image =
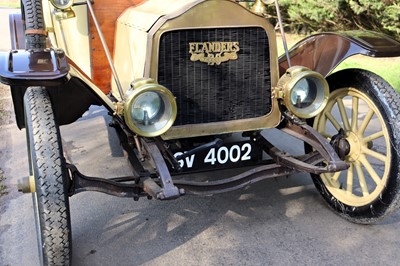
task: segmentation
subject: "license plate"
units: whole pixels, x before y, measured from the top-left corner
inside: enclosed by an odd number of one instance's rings
[[[212,148],[197,153],[178,161],[184,172],[193,171],[238,167],[254,165],[258,162],[262,160],[262,150],[257,146],[249,142],[243,141],[242,142],[226,143],[220,147]],[[183,154],[185,151],[177,151],[173,153],[175,157]]]

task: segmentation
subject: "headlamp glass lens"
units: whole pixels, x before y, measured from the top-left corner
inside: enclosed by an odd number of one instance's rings
[[[52,0],[53,5],[57,8],[62,9],[69,7],[73,4],[73,0]]]
[[[158,93],[149,91],[138,96],[134,102],[132,106],[131,113],[133,120],[140,124],[146,125],[150,125],[158,121],[158,118],[163,114],[164,104],[162,99]]]
[[[55,3],[59,6],[66,6],[69,2],[69,0],[54,0]]]
[[[317,93],[318,91],[315,80],[311,78],[304,78],[297,82],[296,84],[291,91],[290,95],[291,103],[291,104],[297,108],[306,108],[316,103]]]

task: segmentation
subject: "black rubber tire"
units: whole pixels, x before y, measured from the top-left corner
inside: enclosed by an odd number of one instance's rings
[[[45,25],[44,21],[42,8],[42,4],[41,0],[22,0],[21,10],[25,23],[25,30],[45,30]],[[25,34],[25,49],[46,49],[46,34]]]
[[[65,161],[62,150],[59,128],[55,122],[50,99],[47,90],[42,87],[29,87],[26,92],[24,98],[24,102],[28,148],[28,153],[30,169],[30,174],[34,177],[36,192],[33,193],[33,198],[39,250],[39,255],[42,265],[70,265],[71,257],[71,233],[69,203],[66,185],[66,174]]]
[[[355,69],[339,71],[327,78],[331,92],[343,88],[351,87],[367,95],[377,107],[385,122],[390,138],[390,145],[391,157],[388,177],[383,189],[378,196],[363,206],[351,206],[344,203],[339,200],[329,191],[319,175],[312,175],[313,180],[316,187],[325,200],[333,210],[346,219],[354,223],[369,224],[374,223],[399,207],[400,197],[399,193],[400,187],[400,153],[399,149],[400,145],[400,97],[390,85],[380,77],[371,72]]]

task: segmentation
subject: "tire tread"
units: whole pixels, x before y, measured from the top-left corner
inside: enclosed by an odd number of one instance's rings
[[[44,265],[70,265],[70,229],[69,206],[68,198],[65,193],[63,168],[64,164],[60,142],[58,127],[55,122],[52,108],[49,96],[45,88],[41,87],[29,87],[25,95],[25,105],[27,109],[26,117],[28,125],[27,130],[32,129],[31,143],[33,143],[31,152],[33,162],[36,166],[35,179],[42,240],[43,248],[43,261]]]
[[[25,0],[23,4],[25,20],[25,29],[44,30],[45,27],[42,8],[42,4],[41,0]],[[26,37],[26,49],[46,49],[46,35],[42,34],[26,34],[25,39]]]

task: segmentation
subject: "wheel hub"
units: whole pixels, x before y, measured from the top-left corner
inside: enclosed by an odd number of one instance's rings
[[[27,176],[29,177],[24,177],[18,181],[17,187],[19,192],[26,193],[32,193],[36,192],[35,181],[34,176]]]
[[[344,160],[349,153],[350,153],[351,147],[349,142],[346,138],[345,133],[343,129],[340,129],[338,133],[339,134],[334,135],[332,138],[330,143],[338,155],[340,159]]]
[[[362,142],[361,142],[359,137],[353,132],[349,132],[347,137],[346,140],[348,141],[350,149],[348,155],[348,159],[353,162],[358,160],[359,157],[362,152]]]

